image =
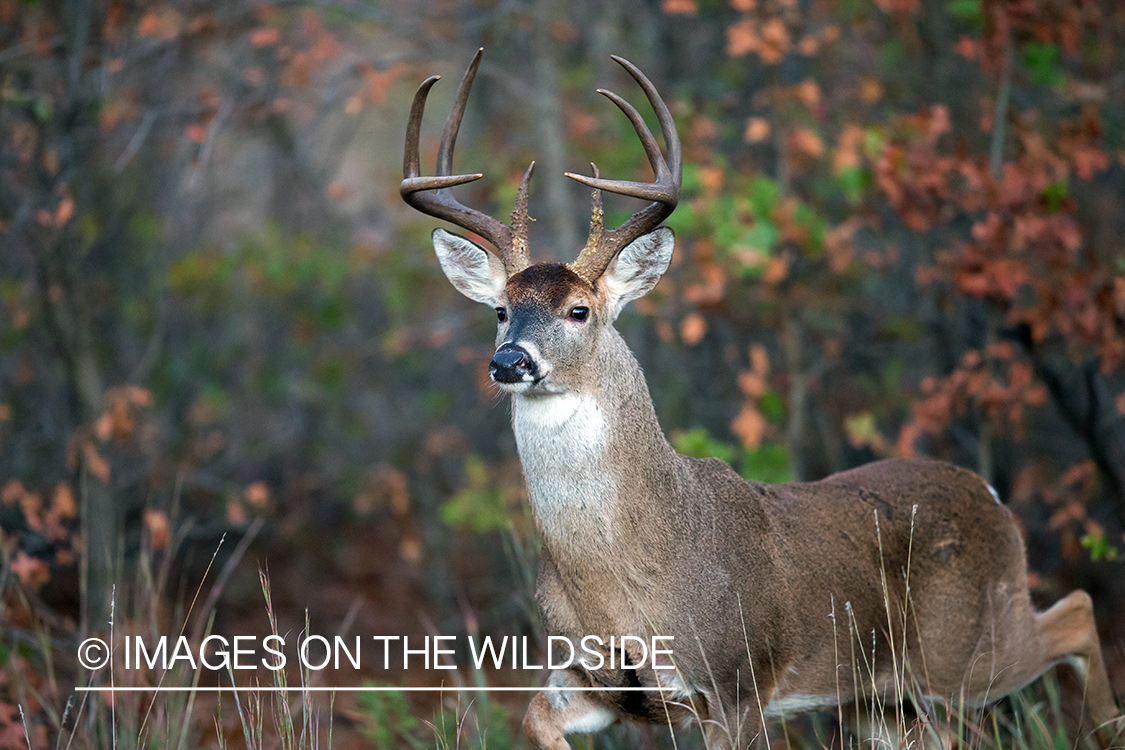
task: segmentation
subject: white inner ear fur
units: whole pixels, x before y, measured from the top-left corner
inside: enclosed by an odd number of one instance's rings
[[[674,234],[670,228],[661,227],[638,238],[625,247],[610,265],[602,277],[607,294],[606,310],[609,320],[614,321],[627,302],[645,295],[654,287],[668,267],[674,248]]]
[[[433,245],[443,271],[454,287],[468,298],[497,308],[508,275],[500,259],[480,246],[463,237],[439,228],[433,231],[432,237]]]

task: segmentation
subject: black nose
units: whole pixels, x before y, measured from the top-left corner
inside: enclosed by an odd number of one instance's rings
[[[504,344],[496,351],[489,367],[489,373],[493,380],[500,383],[512,383],[525,382],[527,375],[532,374],[534,367],[530,354],[523,348],[513,344]]]

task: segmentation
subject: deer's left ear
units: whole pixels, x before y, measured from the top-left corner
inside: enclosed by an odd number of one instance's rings
[[[602,278],[607,292],[606,312],[610,321],[614,320],[629,301],[641,297],[655,286],[669,265],[674,247],[674,234],[670,228],[661,227],[636,239],[624,248],[606,270]]]

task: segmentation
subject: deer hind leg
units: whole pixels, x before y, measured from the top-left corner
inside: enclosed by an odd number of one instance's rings
[[[1036,615],[1036,622],[1044,651],[1044,657],[1047,664],[1065,661],[1075,668],[1085,689],[1085,702],[1098,730],[1097,735],[1102,745],[1107,745],[1114,736],[1113,722],[1118,716],[1100,647],[1094,619],[1091,599],[1087,593],[1079,590],[1073,592],[1042,613]]]
[[[594,732],[611,725],[617,718],[617,712],[593,698],[593,694],[579,691],[551,690],[558,687],[580,687],[584,685],[571,673],[557,670],[552,672],[547,688],[535,695],[531,702],[523,720],[523,728],[535,750],[569,750],[570,746],[565,739],[565,734]]]

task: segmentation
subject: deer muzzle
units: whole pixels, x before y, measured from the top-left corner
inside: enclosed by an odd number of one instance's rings
[[[511,384],[533,382],[538,379],[538,369],[532,357],[528,351],[519,345],[507,343],[499,347],[495,353],[489,366],[489,373],[494,382],[505,384]]]

